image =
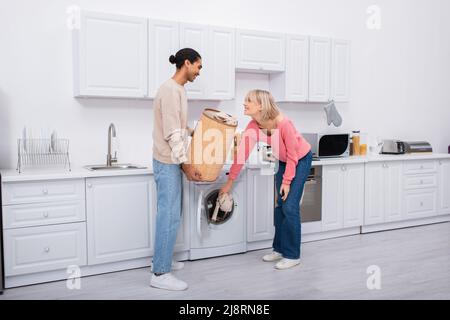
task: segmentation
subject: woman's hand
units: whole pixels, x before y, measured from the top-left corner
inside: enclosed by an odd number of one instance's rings
[[[282,184],[280,188],[280,195],[282,196],[282,200],[285,201],[286,201],[287,198],[290,191],[290,185],[284,184]]]
[[[228,193],[231,189],[233,184],[233,180],[232,179],[228,179],[228,180],[222,187],[219,192],[219,194],[226,193]]]

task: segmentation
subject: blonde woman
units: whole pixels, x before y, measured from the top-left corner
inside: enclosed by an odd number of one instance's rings
[[[310,171],[312,159],[311,146],[296,129],[291,121],[280,112],[271,94],[263,90],[252,90],[247,94],[244,104],[244,114],[250,116],[252,119],[244,131],[238,150],[237,159],[230,169],[229,179],[221,189],[221,193],[230,192],[233,182],[238,176],[243,165],[257,141],[262,141],[272,146],[273,155],[279,160],[279,166],[276,176],[276,189],[279,195],[274,214],[275,234],[273,242],[273,252],[264,256],[263,260],[269,262],[279,261],[275,264],[276,269],[287,269],[300,264],[300,247],[301,235],[300,212],[300,201],[306,179]]]

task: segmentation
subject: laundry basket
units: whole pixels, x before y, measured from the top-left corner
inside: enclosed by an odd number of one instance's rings
[[[227,155],[232,145],[235,131],[237,127],[237,122],[235,118],[230,115],[214,109],[206,108],[202,113],[201,117],[196,127],[191,141],[189,146],[188,153],[189,163],[193,165],[197,171],[201,173],[201,181],[210,182],[215,181],[219,175],[225,163]]]

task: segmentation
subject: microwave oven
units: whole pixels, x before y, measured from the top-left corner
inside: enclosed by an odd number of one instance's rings
[[[350,155],[350,133],[337,133],[333,134],[317,133],[305,133],[301,135],[310,143],[313,157],[318,158],[346,157]]]

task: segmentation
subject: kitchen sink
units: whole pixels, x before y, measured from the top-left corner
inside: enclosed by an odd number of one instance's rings
[[[92,171],[103,170],[116,170],[135,169],[146,169],[147,167],[140,166],[132,164],[114,164],[110,166],[104,165],[92,165],[84,166],[84,168],[85,168]]]

